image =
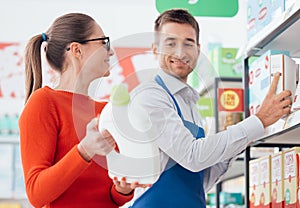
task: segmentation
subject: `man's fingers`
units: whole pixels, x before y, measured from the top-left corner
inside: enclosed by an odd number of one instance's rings
[[[276,91],[279,79],[281,75],[278,71],[277,73],[276,73],[273,75],[274,77],[269,90],[269,93],[274,94],[276,93]]]
[[[291,107],[285,107],[283,110],[284,115],[285,114],[289,114],[291,109]]]
[[[282,92],[278,94],[278,98],[281,100],[285,99],[289,99],[287,97],[291,96],[291,91],[287,90],[283,91]]]
[[[290,106],[292,103],[293,102],[289,99],[284,99],[286,100],[281,101],[281,106],[284,107]]]

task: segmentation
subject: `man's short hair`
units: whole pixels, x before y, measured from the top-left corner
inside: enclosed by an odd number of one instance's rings
[[[194,28],[197,37],[196,38],[197,43],[199,43],[199,32],[200,32],[198,23],[194,17],[186,10],[182,9],[173,9],[163,12],[155,21],[155,26],[154,28],[155,32],[160,32],[161,29],[164,24],[169,23],[189,24],[190,25]]]

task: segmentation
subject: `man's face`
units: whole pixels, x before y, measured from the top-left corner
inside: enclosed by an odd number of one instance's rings
[[[196,37],[196,33],[194,29],[191,25],[187,24],[171,23],[167,23],[162,26],[160,33],[159,32],[157,42],[153,44],[153,51],[158,59],[160,67],[166,72],[181,79],[182,81],[186,82],[188,74],[195,68],[200,51],[200,46],[197,42]]]

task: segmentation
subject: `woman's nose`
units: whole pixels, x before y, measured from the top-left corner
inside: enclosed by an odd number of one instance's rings
[[[115,55],[114,54],[114,51],[111,47],[109,51],[108,50],[108,55],[111,56]]]

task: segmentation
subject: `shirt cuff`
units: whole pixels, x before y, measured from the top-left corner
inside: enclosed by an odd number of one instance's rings
[[[130,193],[126,195],[124,195],[120,193],[115,189],[115,185],[112,185],[111,190],[111,197],[113,201],[114,201],[116,205],[120,206],[124,205],[124,204],[132,199],[134,195],[134,191],[133,191]]]
[[[243,128],[246,134],[248,139],[248,143],[250,143],[259,140],[264,134],[264,127],[262,123],[258,117],[254,115],[251,116],[241,122],[240,123],[239,125]]]

